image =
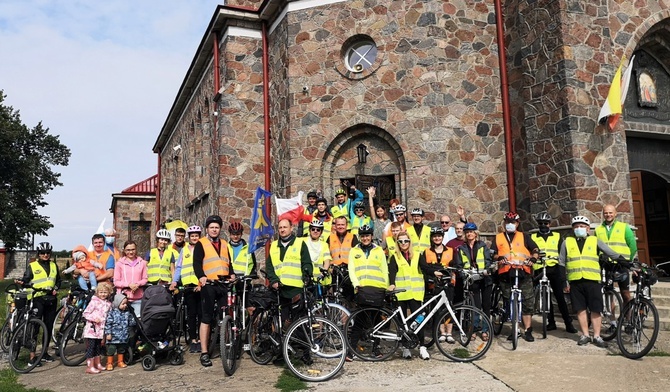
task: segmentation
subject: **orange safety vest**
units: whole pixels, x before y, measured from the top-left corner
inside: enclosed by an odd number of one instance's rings
[[[531,267],[527,265],[521,266],[531,255],[529,250],[525,246],[523,233],[517,231],[510,242],[507,241],[506,233],[498,233],[495,238],[497,249],[497,255],[506,257],[506,259],[514,264],[519,264],[517,268],[521,267],[527,273],[531,273]],[[513,266],[509,264],[504,264],[498,269],[498,273],[501,274],[508,272]]]
[[[343,242],[340,242],[338,235],[332,232],[329,238],[329,243],[332,260],[332,263],[335,265],[348,264],[349,254],[351,250],[354,236],[350,233],[346,234]]]
[[[106,270],[106,264],[109,257],[110,256],[114,256],[112,252],[109,250],[105,250],[99,255],[101,256],[97,256],[95,250],[91,250],[93,251],[88,252],[88,258],[95,261],[100,263],[102,266],[101,270],[104,271]]]
[[[228,251],[228,245],[226,241],[221,239],[221,254],[219,255],[209,239],[206,237],[202,237],[199,241],[203,246],[205,254],[203,260],[203,270],[207,278],[211,280],[217,280],[219,275],[224,276],[230,275],[229,274],[230,261]]]
[[[453,248],[445,247],[445,250],[442,255],[440,262],[444,267],[448,267],[453,259]],[[429,248],[425,250],[425,255],[426,263],[431,264],[436,264],[438,263],[437,259],[437,255],[435,251]]]

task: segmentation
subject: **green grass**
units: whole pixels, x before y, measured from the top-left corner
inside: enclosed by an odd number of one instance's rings
[[[670,357],[670,353],[660,350],[656,351],[652,351],[650,352],[645,356],[652,357]]]
[[[297,391],[304,390],[308,389],[306,382],[298,378],[287,368],[283,370],[276,383],[274,386],[283,392]]]
[[[18,375],[11,369],[7,368],[0,371],[0,392],[52,392],[51,390],[39,389],[31,388],[29,389],[22,385],[18,383]]]

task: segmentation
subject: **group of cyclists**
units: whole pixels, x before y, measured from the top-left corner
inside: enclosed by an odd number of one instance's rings
[[[636,253],[635,242],[628,225],[616,220],[616,208],[608,205],[603,209],[605,220],[590,236],[591,222],[583,215],[572,217],[572,233],[563,238],[551,229],[552,217],[545,212],[535,216],[539,228],[533,235],[519,231],[520,216],[514,211],[506,213],[499,232],[489,244],[480,239],[477,224],[466,220],[463,208],[458,207],[459,222],[454,225],[448,214],[441,216],[438,226],[424,223],[425,213],[420,207],[409,210],[397,200],[392,200],[389,209],[374,203],[375,187],[368,188],[370,215],[366,215],[362,192],[352,185],[348,190],[338,189],[333,207],[316,192],[308,192],[305,212],[298,222],[282,219],[278,221],[277,238],[270,244],[263,272],[271,288],[279,290],[286,321],[300,316],[291,312],[292,305],[300,302],[305,282],[318,277],[327,284],[322,274],[335,266],[346,271],[353,305],[376,290],[398,292],[397,299],[405,312],[414,312],[432,292],[434,279],[442,279],[447,267],[477,271],[484,277],[468,288],[474,294],[475,306],[489,316],[491,311],[491,289],[496,281],[508,301],[515,271],[521,275],[523,338],[529,342],[534,341],[531,319],[534,312],[533,276],[542,266],[537,261],[542,256],[567,333],[578,333],[562,293],[569,293],[581,332],[578,345],[592,343],[600,347],[607,346],[600,336],[599,313],[603,307],[600,286],[601,253],[622,265]],[[219,215],[212,215],[205,220],[203,228],[197,225],[175,230],[173,242],[170,231],[161,228],[156,234],[156,247],[147,252],[144,259],[136,255],[138,245],[128,240],[117,250],[114,230],[94,235],[88,258],[103,268],[95,275],[97,283],[112,280],[118,292],[126,295],[130,306],[139,314],[142,287],[148,284],[164,284],[173,290],[179,287],[193,287],[185,293],[190,353],[199,353],[202,367],[212,366],[208,343],[217,303],[226,296],[225,286],[207,283],[224,278],[230,280],[260,271],[254,253],[249,253],[242,224],[234,221],[227,226],[228,240],[223,238],[224,221]],[[57,266],[51,259],[52,246],[47,242],[37,245],[38,258],[28,266],[24,277],[18,282],[53,292],[36,292],[34,306],[47,325],[53,325],[57,305],[56,294],[62,283]],[[454,271],[448,295],[455,302],[463,301],[463,278]],[[456,343],[447,324],[439,335],[439,342]],[[626,274],[619,283],[624,299],[629,299]],[[430,358],[427,347],[420,345],[418,356],[426,361]],[[477,338],[488,341],[491,331],[479,331]],[[74,268],[74,277],[86,276],[90,271]],[[547,330],[557,329],[552,310]],[[590,337],[586,309],[590,311],[593,333]],[[403,358],[413,358],[410,349],[403,349]],[[48,350],[41,361],[54,361]],[[355,357],[347,355],[349,362]]]

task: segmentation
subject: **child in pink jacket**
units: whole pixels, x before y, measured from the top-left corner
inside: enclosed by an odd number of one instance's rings
[[[86,340],[86,352],[87,364],[86,373],[93,374],[97,374],[106,368],[101,365],[102,347],[102,340],[104,336],[105,323],[107,314],[111,307],[111,303],[109,299],[112,294],[113,288],[108,282],[101,282],[97,287],[96,292],[87,306],[82,315],[86,321],[83,335]]]

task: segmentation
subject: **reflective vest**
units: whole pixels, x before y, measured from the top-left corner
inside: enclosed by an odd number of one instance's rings
[[[296,237],[293,244],[287,248],[282,261],[280,255],[279,241],[273,241],[270,248],[270,258],[276,274],[282,285],[286,286],[303,288],[301,264],[301,250],[303,243],[303,238]]]
[[[31,282],[34,288],[41,289],[50,289],[55,287],[57,274],[57,269],[56,264],[52,261],[50,261],[50,270],[48,276],[44,268],[40,265],[38,261],[34,261],[29,264],[32,272],[33,277]],[[39,297],[48,294],[42,291],[37,291],[33,294],[29,294],[29,297]]]
[[[181,277],[180,277],[182,285],[198,285],[199,283],[197,277],[194,272],[193,261],[193,250],[190,245],[187,245],[182,248],[182,254]]]
[[[609,235],[605,226],[603,225],[598,226],[595,230],[596,237],[605,243],[614,251],[622,255],[627,259],[631,258],[630,249],[626,242],[625,237],[627,226],[627,224],[619,221],[614,221],[610,230]]]
[[[109,250],[105,250],[99,255],[98,256],[94,250],[89,252],[88,253],[89,259],[95,260],[101,264],[102,264],[102,270],[104,271],[106,267],[106,264],[110,256],[114,257],[113,253],[108,249]]]
[[[366,225],[371,226],[371,221],[370,217],[364,215],[364,216],[360,217],[356,216],[353,217],[351,222],[351,230],[350,232],[354,235],[358,235],[358,231],[361,226]]]
[[[330,251],[334,266],[335,265],[348,264],[349,254],[352,248],[352,244],[354,236],[350,233],[347,233],[344,238],[343,242],[340,242],[338,235],[335,233],[331,233],[330,238],[329,236]]]
[[[476,267],[480,271],[485,271],[485,261],[484,248],[482,245],[478,250],[475,256]],[[465,252],[462,248],[459,247],[460,256],[463,263],[463,268],[468,269],[472,268],[472,260],[470,260],[470,256],[469,252]],[[466,243],[465,246],[469,246]]]
[[[573,281],[583,279],[595,281],[600,281],[601,277],[601,271],[599,263],[598,250],[598,238],[594,236],[588,236],[581,252],[580,251],[575,237],[566,237],[565,242],[567,259],[566,265],[567,281]]]
[[[453,248],[448,247],[444,247],[444,251],[441,255],[440,263],[445,267],[448,267],[453,259]],[[425,255],[426,263],[431,264],[438,264],[437,254],[434,250],[429,248],[425,250]]]
[[[536,233],[532,233],[531,237],[536,243],[538,246],[540,251],[545,252],[547,257],[554,257],[558,258],[559,254],[558,244],[559,242],[560,236],[558,233],[552,232],[547,238],[546,242],[544,238]],[[551,267],[557,265],[558,261],[554,259],[546,259],[546,267]],[[542,264],[536,263],[532,265],[534,270],[538,270],[542,268]]]
[[[313,277],[315,282],[317,281],[317,277],[322,273],[319,268],[323,268],[325,260],[332,261],[332,259],[329,248],[328,244],[320,240],[315,242],[308,238],[305,242],[310,252],[311,260],[313,264]],[[331,283],[332,279],[333,278],[329,277],[322,280],[321,283],[323,285],[327,285]],[[311,245],[315,245],[313,244],[318,244],[319,250],[313,255]]]
[[[495,238],[498,254],[500,256],[504,256],[507,260],[513,264],[516,264],[520,266],[530,257],[530,251],[525,246],[523,233],[516,231],[511,241],[511,243],[507,241],[506,233],[498,233]],[[507,272],[513,267],[509,264],[504,264],[497,270],[500,275]],[[530,267],[524,264],[522,267],[527,274],[531,272]]]
[[[419,254],[430,247],[430,229],[427,225],[423,225],[420,233],[416,233],[415,227],[412,225],[406,230],[412,242],[412,249],[413,253],[419,253]]]
[[[203,237],[198,241],[202,244],[204,251],[203,266],[203,270],[208,280],[219,280],[218,276],[228,276],[229,272],[230,262],[228,250],[228,243],[224,240],[220,240],[221,244],[221,254],[218,254],[208,237]]]
[[[369,255],[366,257],[365,253],[358,245],[351,250],[349,257],[354,262],[354,269],[348,272],[353,273],[358,280],[359,286],[366,287],[388,288],[388,273],[384,274],[382,270],[382,265],[387,263],[386,257],[381,247],[375,246],[370,251]],[[383,270],[388,271],[385,265]]]
[[[387,245],[386,250],[389,255],[395,254],[396,250],[396,244],[395,240],[391,235],[390,237],[386,237],[386,243]]]
[[[396,289],[405,289],[406,291],[397,294],[397,299],[401,301],[409,300],[413,299],[419,301],[423,301],[425,291],[425,287],[423,275],[419,270],[419,254],[414,253],[410,264],[403,255],[394,254],[395,259],[398,266],[398,271],[396,275]]]
[[[350,230],[351,228],[350,216],[349,211],[350,202],[347,198],[347,201],[340,207],[339,205],[335,205],[331,207],[331,214],[333,218],[337,218],[338,217],[343,216],[347,218],[347,229]]]
[[[171,270],[170,272],[171,257],[178,257],[170,246],[164,250],[162,258],[157,248],[152,248],[150,251],[150,258],[147,266],[148,282],[153,283],[160,281],[171,282]]]
[[[232,264],[233,270],[236,274],[246,275],[250,275],[252,271],[253,265],[253,261],[251,256],[248,252],[248,244],[245,243],[238,251],[237,255],[235,255],[234,248],[229,242],[228,244],[228,253],[233,260]]]

